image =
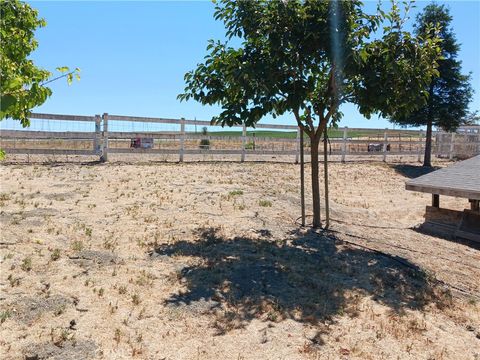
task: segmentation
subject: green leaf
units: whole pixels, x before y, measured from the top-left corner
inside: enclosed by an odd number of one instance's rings
[[[13,95],[2,95],[0,98],[0,109],[2,116],[1,115],[2,120],[4,118],[4,114],[8,113],[11,108],[16,104],[17,100],[15,96]]]
[[[63,67],[59,67],[55,68],[58,69],[56,70],[62,73],[65,73],[69,71],[69,67],[65,66],[61,66]]]
[[[23,79],[20,77],[18,76],[10,80],[4,81],[4,83],[2,85],[2,92],[7,93],[8,93],[8,91],[17,89],[22,86],[23,82]]]

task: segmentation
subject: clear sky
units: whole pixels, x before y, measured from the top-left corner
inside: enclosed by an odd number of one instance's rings
[[[205,107],[193,101],[179,103],[176,97],[184,88],[183,75],[203,59],[208,39],[223,39],[224,33],[223,23],[213,20],[214,5],[209,1],[135,2],[105,1],[101,2],[55,2],[29,1],[47,22],[47,26],[37,32],[39,47],[32,55],[33,60],[40,66],[52,71],[58,66],[81,67],[81,80],[68,87],[63,80],[52,84],[53,95],[45,104],[34,110],[40,112],[91,115],[107,112],[111,114],[176,118],[184,117],[188,119],[210,120],[219,110],[214,107]],[[453,20],[453,27],[462,46],[460,54],[464,72],[473,72],[473,86],[476,92],[471,110],[480,109],[480,1],[443,1],[449,6]],[[384,128],[392,125],[376,117],[366,121],[352,105],[343,106],[344,117],[339,126]],[[283,116],[278,122],[295,124],[291,116]],[[413,15],[429,2],[419,1]],[[376,2],[366,2],[367,10],[374,11]],[[266,123],[275,121],[267,117],[262,122]]]

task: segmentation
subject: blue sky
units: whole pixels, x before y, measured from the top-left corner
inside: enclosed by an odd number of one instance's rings
[[[176,97],[184,88],[183,74],[203,60],[208,39],[223,39],[224,33],[223,23],[213,20],[214,5],[209,1],[133,2],[104,1],[100,2],[54,2],[30,1],[32,5],[47,22],[47,26],[36,32],[40,47],[30,56],[38,65],[52,71],[58,66],[81,67],[81,81],[67,87],[66,81],[58,81],[52,84],[53,95],[45,104],[35,110],[40,112],[91,115],[107,112],[111,114],[193,119],[208,120],[219,111],[214,107],[205,107],[193,101],[180,103]],[[480,109],[480,1],[445,1],[452,13],[454,30],[461,45],[460,58],[463,62],[464,72],[473,71],[473,86],[476,92],[471,110]],[[384,128],[392,125],[377,117],[367,120],[358,113],[353,105],[347,105],[342,109],[345,115],[339,126]],[[293,117],[285,116],[275,120],[267,117],[261,122],[266,123],[274,121],[294,125]],[[414,14],[423,7],[429,2],[418,1]],[[367,10],[374,10],[377,2],[366,2]]]

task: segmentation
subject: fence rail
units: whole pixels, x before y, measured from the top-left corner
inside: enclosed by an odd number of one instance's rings
[[[233,135],[217,132],[213,135],[209,129],[216,127],[208,121],[115,115],[106,114],[91,116],[33,113],[31,117],[32,128],[27,130],[11,129],[1,129],[0,134],[0,147],[8,154],[80,155],[98,156],[103,161],[108,161],[109,154],[151,154],[178,155],[178,161],[183,161],[185,155],[238,155],[240,162],[251,156],[278,155],[290,156],[298,163],[300,150],[300,131],[297,126],[274,124],[258,124],[255,129],[248,129],[243,125],[233,126],[242,130]],[[346,161],[347,157],[355,155],[382,156],[383,162],[391,155],[417,155],[419,162],[424,153],[424,132],[416,130],[403,130],[352,128],[346,127],[329,131],[329,154],[340,156],[342,161]],[[437,156],[450,157],[467,157],[480,153],[480,133],[463,132],[458,134],[437,132],[433,140],[433,151]],[[185,130],[193,126],[207,127],[206,134]],[[153,130],[137,129],[140,124],[157,127]],[[70,131],[72,122],[81,128],[81,131]],[[308,156],[310,144],[307,137],[304,146]],[[157,129],[161,124],[175,128],[167,130]],[[270,136],[266,135],[264,129],[271,130]],[[124,127],[132,127],[129,132]],[[58,124],[63,124],[63,129]]]

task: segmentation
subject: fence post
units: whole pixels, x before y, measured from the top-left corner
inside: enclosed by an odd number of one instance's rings
[[[103,163],[108,161],[108,150],[109,146],[108,139],[108,113],[104,113],[102,117],[103,121],[103,143],[102,154],[100,159]]]
[[[388,128],[385,128],[384,136],[383,147],[383,162],[386,162],[387,150],[387,140],[388,142],[387,132]]]
[[[421,162],[422,149],[423,137],[423,132],[421,129],[419,132],[419,139],[418,150],[418,154],[417,161],[420,162]]]
[[[342,156],[341,160],[343,164],[345,161],[347,145],[347,135],[348,127],[344,127],[343,134],[342,154]]]
[[[452,160],[454,155],[455,138],[455,134],[454,131],[451,135],[450,142],[449,159]]]
[[[181,118],[180,123],[181,128],[180,129],[181,134],[180,135],[180,143],[179,158],[179,162],[183,162],[184,160],[185,141],[185,118]]]
[[[246,126],[244,122],[242,130],[242,147],[241,162],[244,162],[245,158],[246,148]]]
[[[297,130],[297,131],[296,139],[297,149],[295,157],[295,164],[298,164],[299,160],[300,148],[300,133],[301,131],[300,126]]]
[[[95,115],[95,132],[94,145],[93,145],[95,153],[101,156],[102,152],[101,135],[101,116],[99,115]]]

